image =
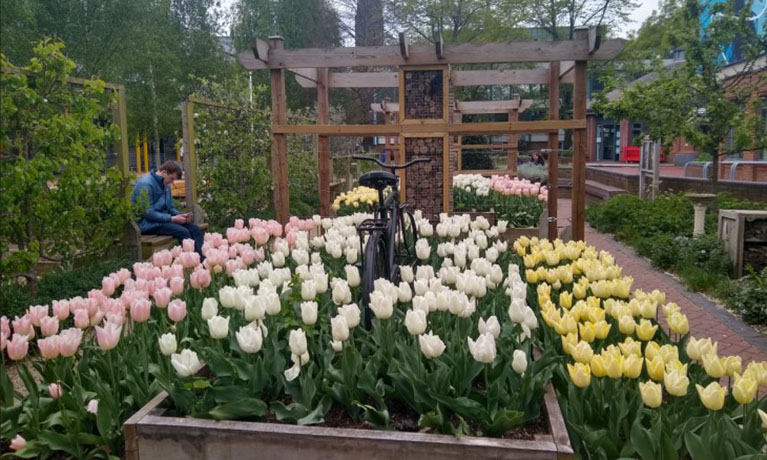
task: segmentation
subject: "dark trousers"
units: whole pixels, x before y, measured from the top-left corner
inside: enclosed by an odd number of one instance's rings
[[[194,224],[181,224],[170,222],[166,222],[151,230],[143,233],[153,235],[162,235],[175,237],[180,245],[184,239],[193,239],[195,243],[195,250],[202,258],[202,247],[204,240],[203,234],[200,228]]]

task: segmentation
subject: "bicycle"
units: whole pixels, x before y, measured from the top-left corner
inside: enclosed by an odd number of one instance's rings
[[[369,233],[369,237],[362,255],[362,285],[364,321],[365,328],[369,330],[372,324],[372,316],[369,306],[369,297],[374,288],[374,281],[382,277],[396,283],[399,278],[400,266],[410,265],[414,267],[416,263],[415,243],[417,238],[417,231],[413,214],[407,209],[408,205],[399,201],[399,178],[394,171],[408,168],[416,163],[431,162],[431,158],[416,158],[403,164],[386,164],[377,159],[363,156],[352,156],[358,160],[371,161],[391,171],[374,170],[363,174],[358,181],[360,185],[376,189],[378,193],[378,203],[373,209],[373,218],[367,219],[360,223],[357,228],[360,235],[360,241],[364,240],[364,233]],[[391,192],[384,198],[384,191],[391,187]]]

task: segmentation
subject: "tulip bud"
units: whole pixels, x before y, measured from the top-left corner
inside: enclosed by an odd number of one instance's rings
[[[359,271],[357,267],[353,265],[346,265],[345,267],[346,277],[349,287],[355,287],[359,286],[361,281]]]
[[[414,335],[420,335],[424,333],[426,329],[427,324],[426,317],[426,313],[422,310],[408,310],[406,314],[405,320],[405,324],[409,334]]]
[[[522,375],[524,374],[527,368],[528,363],[527,362],[527,356],[525,352],[521,350],[515,350],[513,353],[512,368],[517,374]]]
[[[229,317],[214,316],[207,320],[210,336],[214,339],[222,339],[227,337],[229,329]]]
[[[732,393],[735,400],[742,404],[749,404],[754,400],[758,387],[758,383],[748,376],[741,376],[737,373],[735,373],[735,382],[732,387]]]
[[[720,386],[718,382],[712,382],[705,388],[696,383],[696,388],[702,403],[708,410],[721,410],[723,406],[725,397],[725,389]]]
[[[619,329],[622,334],[626,335],[630,335],[634,332],[636,324],[633,318],[629,315],[624,315],[619,318]]]
[[[672,369],[667,369],[664,375],[664,385],[671,396],[681,397],[686,395],[689,383],[689,379],[685,374],[685,372]]]
[[[194,375],[203,367],[204,363],[200,361],[197,355],[193,350],[185,349],[179,354],[175,354],[171,355],[171,363],[177,373],[181,377],[186,377]]]
[[[480,317],[479,322],[478,326],[479,332],[481,334],[489,333],[496,339],[500,336],[501,328],[500,324],[498,320],[495,316],[492,316],[486,321]]]
[[[623,367],[623,376],[630,378],[638,378],[641,373],[643,361],[641,357],[635,354],[632,354],[624,358]]]
[[[263,340],[261,328],[248,325],[239,328],[239,329],[235,334],[239,347],[246,353],[257,353],[262,348]]]
[[[591,372],[589,364],[575,363],[575,365],[568,363],[567,365],[569,374],[573,383],[580,388],[584,388],[590,385],[591,381]]]
[[[316,323],[318,315],[318,306],[317,302],[310,301],[308,302],[302,302],[300,305],[302,320],[305,324],[309,325],[313,325]]]
[[[664,379],[665,369],[665,365],[662,356],[659,354],[652,358],[653,359],[645,358],[645,361],[648,374],[650,378],[657,381],[661,381]]]
[[[662,402],[662,388],[660,384],[650,381],[645,382],[640,382],[639,387],[642,399],[645,405],[651,408],[656,408],[660,406]]]
[[[713,378],[718,379],[725,375],[726,371],[723,365],[722,361],[716,354],[712,353],[708,353],[702,357],[703,361],[703,365],[706,372],[709,376]]]
[[[349,337],[350,332],[348,324],[345,317],[342,315],[338,315],[331,319],[331,330],[334,343],[335,342],[342,342],[346,341]]]
[[[440,356],[445,351],[445,344],[438,335],[434,335],[431,331],[429,333],[420,335],[419,338],[419,343],[422,353],[428,358],[432,359]]]
[[[166,333],[161,336],[158,340],[160,348],[161,353],[166,356],[169,356],[177,352],[177,343],[176,336],[172,333]]]
[[[602,355],[598,355],[594,354],[590,363],[593,376],[596,377],[603,377],[607,375],[607,371],[606,366],[605,359]]]

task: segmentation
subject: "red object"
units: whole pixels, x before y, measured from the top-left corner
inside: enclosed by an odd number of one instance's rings
[[[640,160],[640,147],[636,146],[630,146],[621,148],[620,162],[634,162],[638,163]],[[662,146],[660,157],[660,161],[663,162],[665,161],[664,150],[665,150]]]

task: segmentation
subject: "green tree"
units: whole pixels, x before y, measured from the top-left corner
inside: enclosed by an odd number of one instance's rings
[[[666,32],[670,44],[674,43],[685,49],[685,60],[678,66],[664,67],[659,60],[654,60],[655,71],[642,81],[629,85],[626,80],[608,78],[608,90],[615,88],[622,90],[621,98],[610,100],[604,92],[598,95],[594,108],[614,118],[628,118],[646,121],[650,128],[650,136],[668,145],[675,139],[681,137],[702,150],[713,154],[713,171],[718,171],[718,156],[763,147],[766,139],[763,125],[754,121],[754,112],[746,110],[756,89],[767,81],[764,74],[754,73],[756,64],[767,48],[767,34],[763,31],[756,31],[751,23],[749,8],[736,9],[734,2],[718,3],[711,7],[711,23],[701,31],[701,17],[704,13],[703,6],[696,0],[686,0],[682,7],[673,9],[667,23],[674,27]],[[726,79],[723,70],[727,65],[721,57],[723,49],[736,42],[740,44],[743,60],[735,67],[730,67]],[[717,189],[718,176],[715,172],[711,189]],[[732,145],[727,146],[724,141],[734,132]]]
[[[88,80],[81,88],[67,84],[67,78],[75,67],[75,63],[63,56],[61,42],[44,41],[34,48],[35,55],[28,66],[21,68],[15,67],[3,56],[0,60],[2,71],[0,79],[0,225],[0,282],[19,276],[26,277],[33,289],[37,280],[37,265],[40,260],[57,261],[69,268],[78,257],[98,255],[110,248],[129,218],[129,206],[122,192],[124,179],[116,168],[107,168],[105,162],[107,149],[116,139],[119,133],[108,117],[110,105],[114,103],[114,96],[100,80]]]
[[[604,25],[611,29],[616,29],[630,20],[631,13],[639,4],[630,0],[527,0],[519,4],[526,22],[545,31],[554,40],[568,40],[573,38],[575,29],[580,26],[595,25]]]

